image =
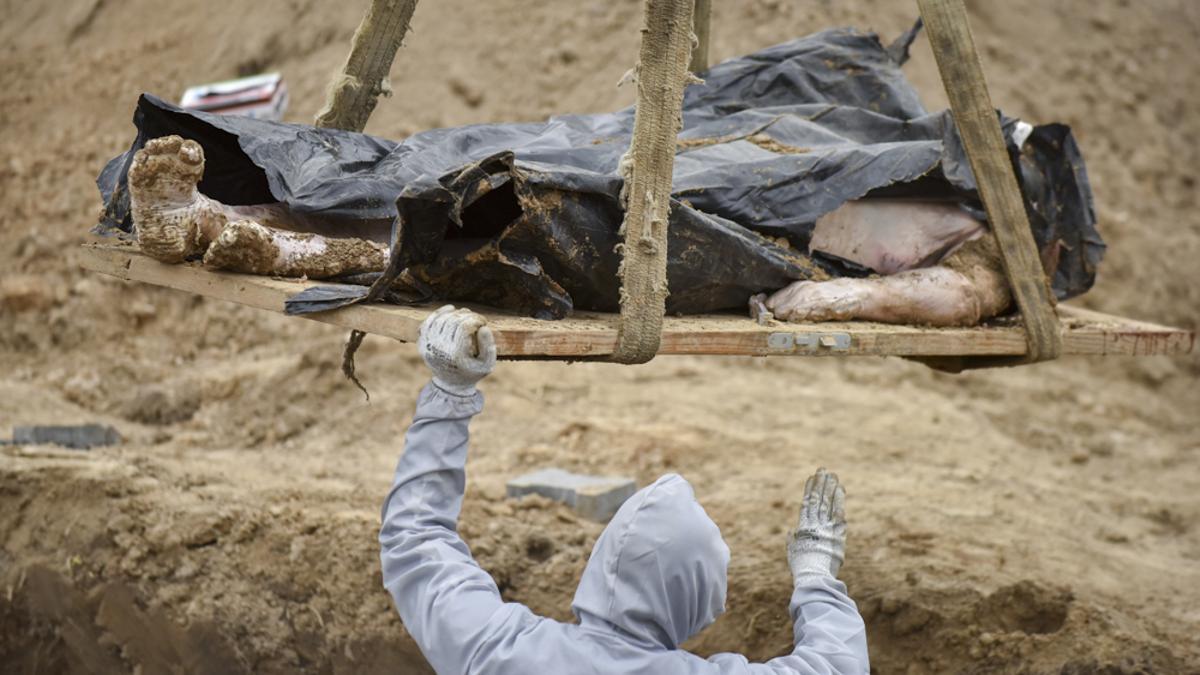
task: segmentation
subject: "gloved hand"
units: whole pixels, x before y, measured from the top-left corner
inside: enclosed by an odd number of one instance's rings
[[[440,308],[427,317],[419,329],[418,348],[423,359],[432,372],[434,385],[449,393],[462,396],[469,396],[475,392],[477,383],[493,370],[496,360],[496,350],[493,335],[487,326],[485,318],[467,309],[455,309],[453,305],[447,305]]]
[[[836,475],[821,468],[807,479],[797,528],[789,534],[787,550],[789,566],[796,584],[816,576],[836,576],[844,559],[846,522],[844,511],[844,492]]]

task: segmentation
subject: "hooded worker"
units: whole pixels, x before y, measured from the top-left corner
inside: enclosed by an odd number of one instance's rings
[[[433,372],[432,382],[421,391],[391,491],[384,502],[380,535],[383,581],[411,635],[437,673],[556,674],[646,673],[668,675],[687,673],[864,674],[869,672],[865,626],[843,583],[836,579],[845,551],[844,493],[835,475],[821,469],[806,482],[798,527],[788,537],[787,555],[795,584],[789,608],[794,624],[794,650],[758,665],[737,654],[717,654],[705,660],[678,647],[724,612],[729,551],[718,529],[695,498],[689,482],[675,474],[665,475],[624,502],[595,544],[571,606],[579,623],[566,624],[535,615],[523,605],[504,601],[493,579],[477,565],[455,528],[464,495],[469,420],[481,411],[483,400],[475,385],[495,367],[495,341],[482,316],[447,305],[433,313],[421,326],[418,349]]]

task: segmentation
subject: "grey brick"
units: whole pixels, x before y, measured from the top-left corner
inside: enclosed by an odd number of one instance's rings
[[[512,479],[507,484],[507,497],[518,497],[529,494],[537,494],[570,506],[583,517],[600,522],[608,521],[615,513],[623,502],[636,492],[636,484],[633,479],[622,477],[611,477],[576,474],[555,468],[547,468]]]
[[[75,449],[88,449],[93,447],[117,444],[121,439],[114,427],[96,424],[68,426],[14,426],[12,443],[16,445],[53,444]]]

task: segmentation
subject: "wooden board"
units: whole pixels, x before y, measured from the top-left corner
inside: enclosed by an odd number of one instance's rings
[[[763,327],[742,314],[666,317],[660,354],[848,356],[1021,355],[1027,350],[1024,329],[1019,325],[960,328],[928,328],[857,322],[806,324],[777,322]],[[82,267],[125,280],[147,283],[282,313],[286,297],[320,283],[210,271],[195,264],[167,265],[148,258],[131,246],[87,245],[82,252]],[[499,355],[513,357],[584,358],[610,355],[616,343],[617,315],[581,312],[561,321],[543,321],[482,308],[495,334]],[[1096,355],[1180,355],[1192,352],[1195,333],[1066,306],[1059,306],[1065,354]],[[353,306],[304,318],[411,342],[416,340],[418,327],[432,307],[407,307],[373,304]]]

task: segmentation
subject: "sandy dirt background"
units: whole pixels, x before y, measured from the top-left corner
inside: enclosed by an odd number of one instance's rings
[[[424,371],[413,347],[368,338],[358,362],[373,397],[369,403],[339,375],[341,330],[83,273],[74,261],[99,208],[92,176],[132,139],[131,112],[140,91],[176,98],[186,85],[277,68],[292,87],[291,121],[311,120],[367,2],[140,0],[0,1],[0,430],[15,424],[103,422],[120,428],[124,445],[85,453],[30,446],[0,453],[0,670],[20,672],[321,672],[428,671],[380,586],[375,538],[378,513]],[[977,672],[1200,673],[1200,357],[1175,358],[1071,360],[1013,370],[946,376],[900,360],[661,358],[646,366],[503,364],[484,385],[488,407],[476,423],[461,531],[508,598],[563,620],[598,527],[547,501],[504,499],[507,478],[544,466],[636,476],[641,485],[670,470],[688,477],[732,547],[728,612],[688,645],[702,654],[734,649],[764,659],[789,649],[784,531],[794,520],[804,476],[819,464],[838,471],[849,491],[850,549],[843,576],[867,619],[874,669],[880,673]],[[978,0],[969,5],[996,103],[1012,115],[1073,125],[1088,160],[1110,253],[1084,306],[1196,329],[1200,292],[1200,221],[1195,184],[1200,133],[1200,5],[1190,0],[1016,0],[1001,4]],[[393,72],[394,97],[381,103],[367,131],[395,139],[428,127],[614,109],[632,102],[632,91],[614,86],[635,59],[641,1],[426,0]],[[854,25],[893,38],[915,18],[915,2],[727,0],[715,3],[713,54],[719,60],[834,25]],[[933,109],[946,105],[926,41],[920,39],[907,70]]]

